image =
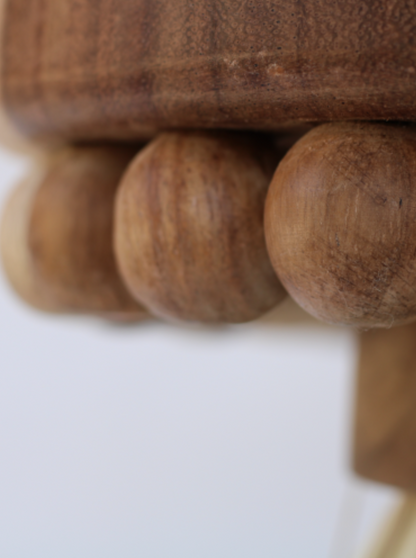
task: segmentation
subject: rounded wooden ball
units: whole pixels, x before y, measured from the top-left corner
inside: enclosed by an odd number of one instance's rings
[[[172,132],[162,134],[142,151],[131,164],[123,179],[117,196],[116,209],[115,244],[120,270],[132,294],[155,314],[168,319],[188,321],[237,323],[252,320],[266,312],[282,300],[286,294],[271,266],[265,244],[263,222],[264,204],[268,186],[277,163],[276,156],[269,139],[261,135],[197,132]]]
[[[50,294],[49,290],[37,276],[32,255],[28,241],[28,231],[32,205],[40,183],[44,176],[44,170],[41,166],[37,165],[31,169],[30,175],[13,190],[6,203],[2,214],[0,236],[1,257],[4,271],[10,283],[21,299],[31,306],[39,310],[49,312],[60,312],[65,310]]]
[[[129,294],[118,273],[113,248],[113,212],[116,189],[122,174],[135,152],[129,149],[110,147],[82,147],[66,149],[52,156],[12,195],[4,213],[2,231],[2,250],[4,266],[10,281],[20,295],[33,306],[48,311],[76,312],[96,314],[115,320],[130,321],[143,318],[148,313]]]
[[[416,320],[416,133],[413,127],[372,123],[332,123],[317,127],[304,136],[283,158],[273,178],[266,203],[265,220],[266,241],[273,266],[285,287],[298,304],[317,318],[332,323],[353,325],[361,328],[388,327]]]

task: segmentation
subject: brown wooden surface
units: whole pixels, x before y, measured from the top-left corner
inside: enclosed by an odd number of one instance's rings
[[[112,148],[91,148],[71,148],[58,153],[50,165],[48,171],[33,200],[28,231],[28,241],[37,273],[49,290],[51,296],[67,308],[76,311],[100,313],[143,312],[143,308],[130,297],[118,273],[112,244],[114,203],[117,188],[123,173],[136,150]]]
[[[11,285],[22,300],[31,306],[39,310],[49,312],[60,312],[65,309],[50,296],[49,290],[38,278],[34,267],[34,263],[28,240],[28,231],[33,201],[40,184],[44,178],[46,166],[44,161],[33,165],[27,179],[23,181],[12,191],[2,212],[0,235],[1,252],[3,268]]]
[[[291,296],[306,310],[319,319],[332,323],[351,325],[362,328],[385,327],[407,323],[416,319],[416,129],[412,127],[371,123],[333,123],[316,127],[300,139],[282,160],[273,178],[266,201],[265,224],[266,241],[273,266],[283,284]]]
[[[263,222],[264,203],[270,179],[278,162],[278,156],[269,138],[258,134],[198,132],[178,133],[163,133],[139,153],[124,176],[117,195],[115,227],[115,247],[120,270],[132,294],[155,314],[165,318],[204,322],[243,322],[256,319],[281,301],[286,295],[271,266],[265,244]]]
[[[41,310],[98,314],[119,320],[124,318],[128,321],[148,314],[130,297],[118,273],[112,245],[114,198],[121,176],[136,150],[111,147],[85,147],[81,149],[69,148],[53,153],[33,169],[30,176],[11,196],[3,215],[1,237],[3,263],[10,282],[25,301]]]
[[[416,491],[416,323],[388,330],[373,330],[361,334],[361,348],[356,390],[354,457],[354,469],[359,475],[375,481],[400,487],[410,491]]]
[[[10,118],[6,113],[5,109],[5,105],[3,97],[4,89],[0,86],[0,141],[1,147],[9,150],[26,154],[30,154],[33,156],[37,156],[37,145],[32,142],[17,130]],[[4,58],[2,54],[3,37],[5,12],[8,0],[0,0],[0,76],[3,75],[3,66]],[[0,83],[1,85],[1,77],[0,78]]]
[[[30,135],[76,139],[105,138],[128,138],[152,135],[155,128],[198,127],[276,129],[284,122],[353,119],[416,119],[416,3],[404,0],[365,2],[357,0],[71,0],[8,0],[5,28],[2,84],[5,109],[21,130]]]

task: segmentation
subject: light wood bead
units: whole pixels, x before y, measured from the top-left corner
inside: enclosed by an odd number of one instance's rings
[[[129,148],[105,147],[82,147],[66,149],[51,156],[30,180],[13,194],[4,214],[2,233],[2,248],[4,265],[9,278],[16,291],[28,302],[39,309],[96,314],[112,319],[129,321],[143,318],[147,313],[128,293],[119,275],[112,246],[114,197],[121,175],[136,151]]]
[[[243,322],[255,319],[279,303],[286,295],[274,273],[266,251],[263,226],[263,210],[268,184],[277,163],[276,154],[269,139],[261,135],[196,132],[163,133],[142,151],[131,164],[121,183],[116,204],[115,247],[120,269],[132,294],[155,314],[168,319],[203,322]]]
[[[39,163],[34,165],[28,177],[19,184],[11,193],[6,203],[2,213],[0,236],[1,253],[3,268],[11,285],[22,300],[31,306],[39,310],[49,312],[60,312],[65,310],[56,299],[54,300],[44,283],[37,276],[31,251],[29,247],[28,229],[34,197],[44,177],[45,171],[44,165]]]
[[[314,128],[292,147],[280,164],[271,183],[266,204],[265,221],[266,242],[274,269],[290,295],[306,310],[319,319],[336,324],[346,324],[362,328],[389,327],[410,322],[416,318],[416,133],[413,127],[366,123],[331,123]]]

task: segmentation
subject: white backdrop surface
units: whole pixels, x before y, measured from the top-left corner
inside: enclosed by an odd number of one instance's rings
[[[120,328],[91,319],[43,316],[26,308],[14,297],[2,275],[0,282],[0,557],[7,558],[348,558],[367,540],[384,509],[397,497],[394,491],[354,480],[348,469],[349,438],[356,345],[352,331],[314,326],[259,323],[213,330],[184,328],[155,323]],[[0,151],[0,194],[1,200],[25,170],[26,161],[6,151]]]

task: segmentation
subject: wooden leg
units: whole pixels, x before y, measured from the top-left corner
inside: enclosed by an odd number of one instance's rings
[[[379,482],[399,487],[408,491],[416,491],[416,323],[388,330],[373,330],[362,333],[356,398],[354,448],[354,469],[361,476]]]

